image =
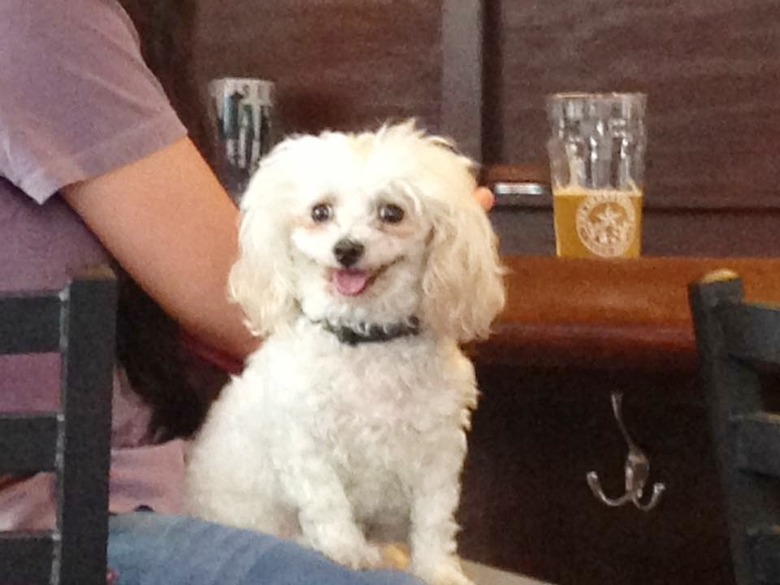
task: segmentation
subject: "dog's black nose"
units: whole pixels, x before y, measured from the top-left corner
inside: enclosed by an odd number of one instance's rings
[[[343,238],[336,243],[333,249],[334,255],[338,262],[343,266],[348,268],[354,265],[361,257],[365,249],[363,244],[354,240],[347,238]]]

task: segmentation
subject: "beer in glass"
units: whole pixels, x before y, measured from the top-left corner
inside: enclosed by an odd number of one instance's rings
[[[550,160],[557,255],[566,257],[635,258],[641,254],[641,239],[645,138],[644,119],[646,95],[637,93],[565,93],[548,96],[547,109],[551,132],[548,148]]]

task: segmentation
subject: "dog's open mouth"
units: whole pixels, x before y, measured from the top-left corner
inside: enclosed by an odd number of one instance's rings
[[[333,271],[331,281],[339,294],[346,296],[357,296],[363,293],[375,279],[376,275],[365,270],[353,269],[341,269]]]
[[[355,297],[361,295],[386,271],[392,266],[403,259],[399,257],[373,270],[350,268],[333,269],[330,273],[330,280],[333,287],[341,296]]]

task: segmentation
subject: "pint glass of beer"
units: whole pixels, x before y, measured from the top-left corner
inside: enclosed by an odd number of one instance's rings
[[[548,148],[551,170],[557,256],[570,257],[633,258],[640,256],[645,142],[644,117],[647,96],[639,93],[561,93],[548,96],[546,105],[551,132]]]

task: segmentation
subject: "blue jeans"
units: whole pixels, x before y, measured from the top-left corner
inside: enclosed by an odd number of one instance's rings
[[[116,585],[421,585],[419,581],[409,574],[393,571],[352,571],[334,563],[318,553],[287,541],[252,531],[236,529],[187,517],[169,516],[141,511],[110,517],[109,530],[108,563],[117,575]]]

